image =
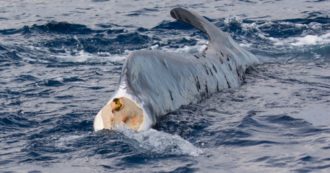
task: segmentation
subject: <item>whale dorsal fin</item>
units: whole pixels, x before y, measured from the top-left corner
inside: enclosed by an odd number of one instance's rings
[[[211,55],[213,57],[217,56],[222,58],[219,58],[223,60],[225,59],[229,60],[229,57],[245,57],[253,59],[257,62],[256,57],[249,52],[240,47],[231,37],[228,33],[222,31],[216,26],[210,22],[205,18],[201,16],[195,12],[185,9],[181,8],[173,8],[170,13],[172,17],[178,20],[189,24],[193,26],[203,32],[207,34],[209,41],[207,48],[203,53],[207,55]]]
[[[204,26],[202,25],[206,25],[201,22],[204,22],[205,24],[205,18],[191,11],[181,8],[175,8],[170,11],[171,16],[175,19],[189,24],[195,27],[205,33],[207,33],[207,32]]]
[[[194,12],[183,8],[173,8],[170,13],[173,18],[191,25],[203,32],[207,34],[211,44],[217,43],[217,45],[219,44],[228,46],[229,42],[227,34],[223,32],[205,18]],[[218,40],[221,40],[222,43],[219,43]]]

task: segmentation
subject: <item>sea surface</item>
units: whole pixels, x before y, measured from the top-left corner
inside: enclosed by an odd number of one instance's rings
[[[116,172],[121,173],[144,172],[173,172],[177,173],[196,172],[220,173],[293,172],[330,172],[330,0],[143,0],[58,0],[54,1],[34,0],[0,0],[0,172],[60,173],[65,172]],[[263,63],[248,70],[245,81],[240,88],[228,89],[210,96],[197,104],[187,105],[162,117],[153,129],[138,133],[123,129],[116,131],[93,132],[93,118],[116,90],[122,66],[128,54],[136,50],[151,49],[175,52],[197,52],[206,47],[207,39],[205,35],[191,26],[176,21],[170,17],[169,11],[176,7],[184,7],[200,13],[221,29],[227,32],[242,46],[256,55]]]

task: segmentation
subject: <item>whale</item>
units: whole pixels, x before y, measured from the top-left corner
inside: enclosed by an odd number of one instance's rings
[[[124,63],[117,89],[107,103],[101,109],[95,117],[93,126],[95,131],[106,129],[114,130],[123,127],[139,132],[153,127],[161,117],[169,113],[178,109],[182,106],[197,103],[210,96],[214,93],[220,92],[229,88],[238,88],[244,80],[245,73],[247,69],[259,63],[259,59],[254,55],[237,44],[228,33],[222,31],[204,17],[193,11],[182,8],[175,8],[170,11],[170,15],[177,20],[191,25],[195,28],[206,34],[208,39],[207,47],[201,52],[195,54],[168,52],[160,50],[138,50],[129,54]]]

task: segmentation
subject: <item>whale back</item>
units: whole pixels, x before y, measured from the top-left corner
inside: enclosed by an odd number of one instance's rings
[[[121,83],[125,83],[127,93],[135,96],[137,102],[142,104],[145,111],[152,124],[156,123],[157,117],[164,115],[179,108],[181,106],[196,103],[211,94],[226,88],[237,87],[240,85],[240,80],[235,71],[235,76],[229,69],[228,64],[220,64],[220,62],[215,60],[202,57],[196,57],[190,54],[180,54],[161,51],[155,51],[141,50],[130,54],[123,69]],[[234,64],[231,65],[234,70]]]

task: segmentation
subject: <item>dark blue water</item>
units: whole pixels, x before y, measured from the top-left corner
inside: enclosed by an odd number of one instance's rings
[[[79,0],[70,2],[62,1],[50,2],[24,1],[0,1],[0,148],[0,172],[330,172],[330,164],[330,1],[320,1],[304,0],[292,1],[287,0],[279,1],[193,1],[128,1],[122,2],[102,0]],[[189,8],[202,14],[224,31],[229,32],[238,43],[258,56],[263,63],[249,71],[242,87],[217,93],[197,104],[185,106],[163,117],[154,128],[145,132],[136,133],[125,130],[93,132],[93,118],[99,110],[108,100],[116,88],[125,57],[134,50],[147,49],[158,49],[177,52],[194,52],[202,50],[207,44],[205,35],[190,26],[170,19],[169,10],[178,6]]]

